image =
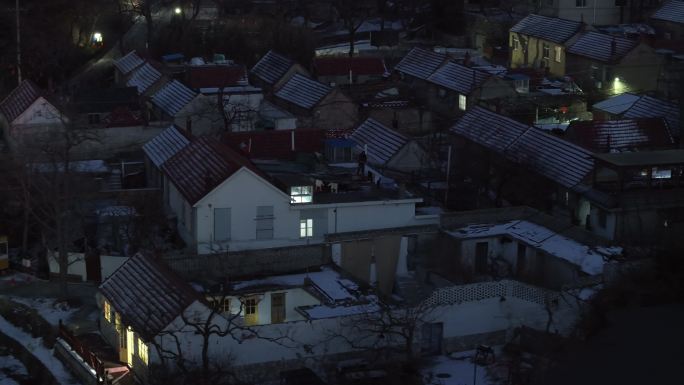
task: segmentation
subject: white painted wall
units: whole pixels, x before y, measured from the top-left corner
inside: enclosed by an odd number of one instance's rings
[[[284,290],[267,291],[262,293],[248,294],[238,297],[230,296],[230,310],[231,314],[239,314],[244,315],[244,308],[241,308],[241,301],[246,298],[255,297],[259,300],[258,305],[258,325],[267,325],[272,323],[271,314],[271,294],[276,293],[281,293],[285,294],[285,299],[286,317],[284,322],[302,321],[306,319],[296,309],[303,306],[320,305],[321,301],[302,288],[289,288]]]
[[[584,22],[591,25],[611,25],[620,23],[620,7],[615,5],[615,0],[586,0],[586,7],[577,7],[577,0],[553,0],[553,5],[547,5],[545,0],[541,2],[542,8],[540,14],[547,15],[552,15],[560,18]],[[624,17],[623,22],[629,22],[629,6],[624,6]]]
[[[197,213],[197,233],[198,253],[207,253],[213,251],[267,248],[291,244],[292,240],[299,241],[299,212],[291,209],[289,196],[249,170],[242,168],[226,180],[195,205]],[[273,240],[256,240],[256,214],[257,206],[273,206],[274,218]],[[214,217],[213,208],[231,208],[231,240],[226,242],[215,242],[213,232]]]
[[[330,233],[338,233],[409,226],[416,225],[415,214],[415,201],[385,201],[365,202],[365,204],[347,205],[330,205],[331,207],[328,216],[328,229]]]
[[[27,109],[21,114],[11,123],[15,125],[36,125],[63,124],[63,122],[68,121],[65,116],[64,116],[49,102],[41,96]]]
[[[69,275],[81,277],[81,281],[87,281],[87,276],[85,258],[83,253],[69,253],[69,262],[70,264],[67,270]],[[107,278],[126,261],[128,260],[128,257],[118,256],[110,256],[105,255],[100,256],[101,278],[103,281]],[[59,274],[59,266],[56,253],[50,252],[48,259],[49,269],[51,274]]]

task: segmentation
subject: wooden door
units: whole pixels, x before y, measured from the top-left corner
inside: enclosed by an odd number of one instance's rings
[[[271,293],[271,323],[279,323],[284,322],[286,318],[285,297],[285,293]]]

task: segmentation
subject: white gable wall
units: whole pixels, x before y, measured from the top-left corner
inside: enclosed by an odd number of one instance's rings
[[[289,196],[285,194],[249,170],[242,168],[211,192],[195,205],[197,215],[198,253],[204,253],[233,250],[266,248],[290,245],[292,240],[299,240],[299,212],[291,209]],[[231,208],[231,240],[226,242],[214,242],[214,208]],[[267,240],[256,240],[256,216],[257,206],[273,206],[273,239]]]
[[[35,102],[12,122],[13,125],[45,125],[58,124],[60,125],[68,120],[60,113],[58,109],[41,96]]]

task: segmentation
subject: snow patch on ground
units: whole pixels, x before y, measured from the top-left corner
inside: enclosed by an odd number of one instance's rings
[[[12,301],[23,304],[37,311],[39,315],[52,325],[58,325],[60,319],[65,322],[77,309],[70,308],[63,302],[56,302],[56,299],[52,298],[35,298],[13,297],[9,297]]]
[[[476,353],[473,351],[462,352],[453,358],[446,356],[437,356],[430,360],[422,371],[425,385],[468,385],[473,384],[474,375],[476,375],[476,383],[479,385],[495,385],[495,382],[490,381],[485,367],[479,365],[475,371],[471,358]]]
[[[14,379],[17,377],[23,377],[28,376],[28,372],[23,363],[11,355],[0,355],[0,385],[18,385],[18,382]]]
[[[34,338],[9,322],[0,315],[0,332],[15,340],[22,345],[38,359],[42,362],[44,366],[48,369],[61,385],[80,384],[68,371],[63,365],[53,354],[52,349],[47,349],[42,342],[42,338]]]

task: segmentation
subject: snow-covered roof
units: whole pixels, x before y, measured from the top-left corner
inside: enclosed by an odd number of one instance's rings
[[[397,71],[425,80],[441,66],[448,57],[444,54],[416,47],[411,50],[395,67]]]
[[[666,21],[680,24],[684,24],[684,1],[680,0],[671,0],[660,7],[651,17],[653,19]]]
[[[138,94],[143,94],[147,89],[161,78],[162,74],[155,68],[149,63],[145,63],[134,71],[131,77],[127,82],[127,86],[132,87],[136,87]]]
[[[158,168],[171,157],[190,143],[188,138],[178,130],[178,128],[172,125],[143,145],[143,151]]]
[[[270,50],[255,64],[251,71],[252,74],[267,83],[272,85],[279,81],[295,63],[292,60],[275,52]]]
[[[532,14],[530,14],[511,28],[510,31],[557,43],[563,43],[572,37],[580,30],[581,22]]]
[[[618,115],[623,113],[633,106],[636,101],[640,99],[640,96],[628,93],[624,93],[612,97],[597,103],[593,105],[593,109],[597,109],[611,114]]]
[[[499,153],[568,188],[575,187],[593,169],[593,159],[590,152],[576,145],[552,135],[481,107],[475,106],[451,128],[452,132]]]
[[[463,239],[474,238],[493,237],[507,235],[530,246],[544,251],[549,254],[575,264],[584,272],[591,275],[602,274],[604,264],[609,257],[618,256],[623,252],[621,247],[605,247],[593,248],[557,233],[542,226],[523,220],[516,220],[498,224],[472,224],[459,229],[447,232],[452,236]]]
[[[126,75],[139,66],[145,62],[137,53],[134,49],[124,56],[114,61],[114,65],[122,74]]]
[[[275,94],[276,97],[306,109],[310,109],[317,105],[322,99],[332,91],[332,88],[315,80],[299,74],[294,74]]]
[[[127,261],[100,285],[99,289],[101,293],[110,303],[116,312],[120,314],[124,324],[129,325],[147,341],[153,338],[166,327],[199,297],[188,284],[174,274],[170,269],[151,258],[137,253]]]
[[[678,138],[680,134],[679,126],[680,122],[680,110],[677,104],[648,96],[643,94],[623,115],[623,117],[628,118],[662,117],[667,121],[670,134],[674,137]]]
[[[245,281],[240,281],[233,284],[233,289],[240,291],[247,291],[251,289],[260,289],[266,287],[304,287],[308,285],[312,286],[322,295],[326,298],[326,302],[331,304],[353,300],[357,298],[358,285],[351,280],[343,277],[335,270],[329,267],[324,266],[318,271],[307,273],[284,275],[280,275]]]
[[[622,58],[637,45],[637,41],[621,37],[613,36],[592,31],[590,31],[581,35],[572,45],[568,47],[567,52],[573,54],[604,62],[611,62]]]
[[[351,134],[350,139],[354,141],[358,146],[363,147],[367,146],[368,150],[366,154],[371,163],[384,164],[388,162],[409,140],[404,135],[389,128],[372,118],[368,118]]]
[[[489,73],[464,66],[453,62],[449,62],[437,70],[426,79],[430,82],[460,93],[465,95],[469,94],[491,76]]]
[[[170,116],[174,116],[194,99],[197,95],[196,93],[178,81],[177,80],[173,80],[168,83],[156,93],[152,96],[152,103]]]

